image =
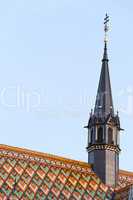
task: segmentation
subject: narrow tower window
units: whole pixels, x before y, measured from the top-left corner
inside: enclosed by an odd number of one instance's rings
[[[92,145],[93,141],[93,128],[91,131],[91,138],[90,136],[91,140],[90,142]]]
[[[108,130],[108,143],[110,144],[114,144],[113,137],[113,130],[114,129],[110,128]]]
[[[98,142],[101,143],[103,142],[103,128],[101,126],[98,130]]]

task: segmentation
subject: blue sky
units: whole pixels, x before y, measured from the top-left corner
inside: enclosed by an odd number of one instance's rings
[[[121,134],[121,144],[122,152],[120,158],[120,166],[122,169],[133,170],[133,166],[132,155],[133,147],[132,143],[133,139],[132,127],[133,121],[133,80],[132,76],[133,72],[133,37],[133,29],[132,25],[133,17],[133,2],[130,0],[125,1],[121,0],[115,1],[111,0],[107,1],[71,0],[11,0],[0,1],[0,133],[1,131],[0,143],[27,148],[59,155],[85,161],[87,161],[87,154],[85,150],[87,139],[87,131],[83,129],[88,120],[90,110],[94,105],[101,67],[101,62],[103,51],[103,19],[106,12],[110,15],[111,20],[108,49],[110,61],[110,70],[114,100],[115,109],[120,111],[122,129],[123,127],[126,131]]]

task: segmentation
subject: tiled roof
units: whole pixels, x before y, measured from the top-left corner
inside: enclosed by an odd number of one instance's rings
[[[116,196],[115,197],[116,200],[127,200],[129,199],[130,191],[133,188],[131,187],[133,184],[133,172],[123,171],[125,170],[120,170],[119,174],[119,178],[118,185],[115,189]],[[130,199],[133,199],[133,195],[132,198]]]
[[[119,178],[118,185],[116,189],[118,192],[118,190],[122,190],[122,189],[127,187],[133,184],[133,172],[123,171],[125,170],[120,170],[119,173]]]
[[[118,195],[115,197],[119,200],[123,200],[120,198],[120,194],[125,194],[123,190],[127,190],[126,197],[129,192],[129,187],[133,180],[133,174],[124,171],[120,171],[119,184],[116,190],[107,186],[105,186],[92,170],[91,165],[86,163],[63,158],[47,154],[35,152],[33,151],[19,148],[0,145],[0,200],[20,200],[18,199],[25,200],[82,200],[112,200],[115,190]]]
[[[11,199],[33,200],[31,199],[40,200],[65,200],[69,199],[74,200],[93,200],[91,199],[99,200],[104,199],[111,200],[113,191],[112,189],[104,185],[96,175],[92,172],[91,165],[82,162],[61,158],[56,156],[52,156],[47,154],[39,153],[23,149],[0,145],[0,199]]]

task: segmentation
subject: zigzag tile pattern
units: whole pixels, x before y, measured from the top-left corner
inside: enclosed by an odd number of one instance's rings
[[[119,178],[118,185],[115,189],[115,200],[129,200],[133,199],[133,191],[132,193],[133,187],[132,189],[133,183],[133,173],[131,172],[129,172],[121,170],[119,173]]]
[[[99,178],[94,174],[90,165],[86,163],[81,162],[41,153],[31,151],[23,149],[1,145],[0,146],[0,200],[128,200],[129,192],[131,184],[133,184],[133,174],[125,172],[120,172],[119,179],[119,183],[117,188],[112,188],[107,186],[103,184]]]
[[[43,157],[30,155],[27,153],[14,151],[10,149],[1,149],[0,152],[0,200],[6,200],[10,199],[17,200],[19,199],[24,200],[70,200],[112,200],[113,189],[110,188],[104,185],[96,175],[92,171],[90,165],[70,160],[60,159],[48,156],[45,157],[45,153]]]

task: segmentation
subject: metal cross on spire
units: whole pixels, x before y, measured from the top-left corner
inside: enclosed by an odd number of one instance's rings
[[[106,14],[106,15],[104,19],[104,28],[105,36],[104,41],[107,42],[108,41],[107,38],[107,33],[109,30],[108,21],[109,23],[109,17],[107,13]]]

